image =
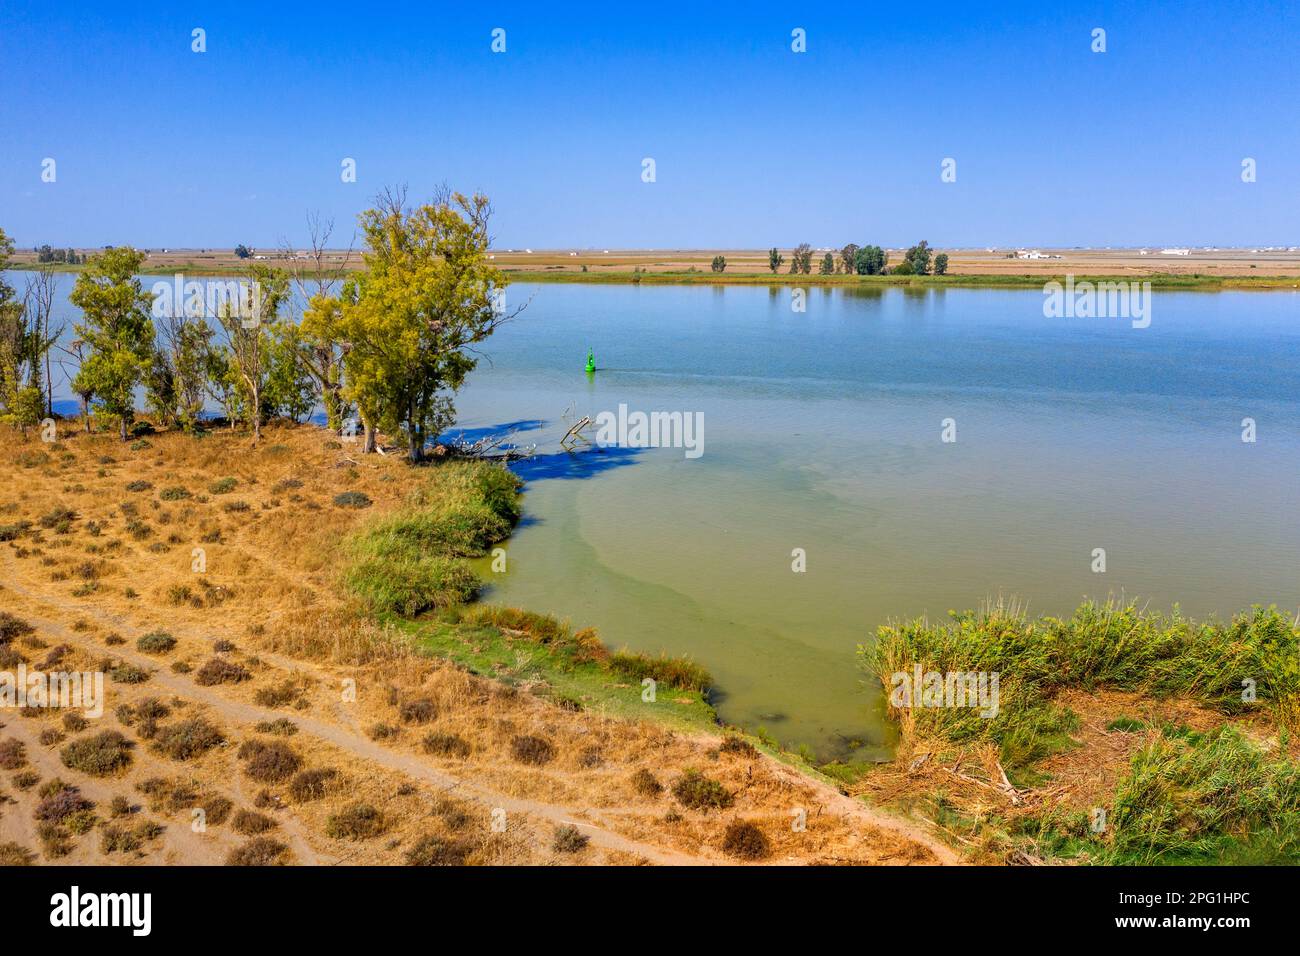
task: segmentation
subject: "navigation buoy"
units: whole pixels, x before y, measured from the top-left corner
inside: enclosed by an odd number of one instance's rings
[[[592,349],[589,348],[585,369],[586,373],[593,373],[596,368]]]

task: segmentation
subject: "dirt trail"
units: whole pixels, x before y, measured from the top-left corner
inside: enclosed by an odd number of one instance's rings
[[[731,864],[735,861],[710,848],[685,850],[629,836],[620,830],[644,828],[646,808],[579,805],[509,795],[470,777],[439,769],[420,756],[390,748],[365,736],[357,713],[347,705],[333,701],[314,715],[294,714],[299,731],[352,756],[420,782],[447,795],[467,799],[489,809],[503,808],[512,822],[521,815],[528,820],[578,826],[595,847],[657,864],[678,865]],[[133,641],[151,628],[135,624],[125,616],[18,583],[20,568],[14,556],[0,551],[6,591],[24,599],[23,615],[63,642],[100,654],[116,657],[152,672],[155,685],[209,708],[214,715],[247,731],[254,723],[282,718],[284,712],[229,697],[218,687],[202,687],[187,677],[159,667],[159,659],[118,646],[110,647],[80,631],[60,623],[58,618],[86,620]],[[764,755],[760,758],[771,777],[811,791],[820,811],[852,823],[854,845],[844,848],[863,854],[856,862],[917,862],[960,864],[960,855],[916,824],[871,807]],[[322,854],[315,850],[301,821],[288,814],[282,836],[291,843],[300,863],[358,862],[353,854],[339,858],[337,847]],[[256,655],[264,662],[290,673],[298,672],[332,685],[338,678],[314,662],[259,650]],[[182,620],[168,621],[167,628],[178,636],[204,641],[212,638],[213,627],[187,627]],[[682,735],[705,749],[718,746],[718,737]],[[211,861],[212,843],[208,840],[194,861]],[[195,847],[178,845],[168,856],[183,855]],[[169,826],[168,832],[189,827]]]
[[[383,747],[359,733],[303,714],[294,718],[301,731],[379,765],[492,808],[502,808],[509,814],[529,814],[560,824],[578,825],[595,845],[611,850],[632,854],[660,864],[697,865],[724,862],[716,858],[687,854],[630,839],[608,828],[598,810],[555,805],[506,795],[437,769],[415,757]],[[229,723],[252,724],[284,716],[278,711],[229,699],[213,689],[200,686],[183,676],[158,668],[156,659],[118,647],[111,648],[48,618],[24,611],[29,620],[68,643],[122,659],[153,672],[153,681],[174,693],[203,704]],[[41,595],[11,581],[6,586],[34,603],[56,606],[120,631],[126,636],[137,637],[144,633],[114,615],[97,614],[94,610]],[[292,667],[308,671],[310,666],[293,660]]]

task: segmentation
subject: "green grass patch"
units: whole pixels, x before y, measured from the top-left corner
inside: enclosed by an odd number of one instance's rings
[[[506,538],[518,517],[518,479],[501,467],[487,462],[447,462],[434,467],[430,480],[415,491],[402,509],[371,521],[346,543],[348,558],[343,574],[344,585],[376,612],[412,617],[430,610],[451,607],[474,599],[481,583],[465,558],[483,556],[493,544]]]
[[[1055,702],[1056,694],[1070,687],[1090,690],[1104,687],[1162,696],[1186,696],[1231,717],[1264,707],[1280,726],[1294,728],[1300,721],[1300,634],[1293,621],[1273,608],[1256,607],[1227,621],[1192,622],[1175,610],[1170,616],[1146,612],[1133,605],[1087,602],[1067,618],[1043,617],[1033,620],[1003,606],[953,615],[949,623],[933,624],[920,620],[880,627],[875,643],[859,647],[861,665],[890,691],[897,673],[912,673],[918,663],[924,672],[983,672],[999,674],[999,710],[991,720],[970,707],[916,707],[911,710],[918,730],[961,743],[989,740],[997,743],[1008,766],[1025,766],[1061,746],[1075,719]],[[901,712],[891,706],[890,715],[897,718]]]

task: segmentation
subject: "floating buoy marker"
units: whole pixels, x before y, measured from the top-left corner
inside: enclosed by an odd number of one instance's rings
[[[588,354],[586,362],[585,371],[590,374],[594,372],[596,368],[592,349],[589,348]]]

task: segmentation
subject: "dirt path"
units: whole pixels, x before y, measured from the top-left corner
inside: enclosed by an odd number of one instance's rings
[[[618,808],[578,807],[507,795],[470,778],[438,769],[418,756],[391,749],[363,734],[356,714],[343,704],[332,704],[327,711],[329,719],[303,714],[293,716],[301,731],[354,756],[423,783],[447,795],[470,800],[489,809],[505,809],[508,819],[516,815],[579,827],[594,846],[664,865],[708,865],[734,862],[710,851],[688,852],[634,839],[618,831]],[[248,726],[284,716],[281,712],[227,697],[217,688],[202,687],[187,677],[158,667],[158,660],[120,646],[110,647],[57,622],[47,611],[61,612],[88,620],[133,640],[146,631],[123,617],[47,593],[38,593],[16,582],[10,572],[5,587],[37,610],[23,609],[30,620],[69,644],[120,658],[152,672],[156,685],[203,705],[228,723]],[[823,809],[855,822],[864,832],[860,843],[870,840],[872,830],[882,831],[924,850],[930,861],[948,865],[961,863],[957,853],[917,825],[876,809],[800,774],[797,770],[764,756],[769,771],[802,787],[814,786]],[[294,819],[284,833],[303,863],[338,862],[333,852],[320,856],[314,851],[300,822]],[[311,662],[259,651],[260,659],[290,672],[300,672],[327,681],[335,680]],[[176,623],[169,626],[177,635],[199,636],[196,631]],[[702,744],[717,746],[717,738],[696,737]],[[10,571],[15,571],[12,557],[3,555]]]
[[[718,863],[719,859],[684,853],[636,841],[607,828],[599,811],[562,806],[507,795],[437,769],[415,757],[385,748],[359,733],[306,715],[294,717],[301,731],[362,758],[421,781],[443,791],[512,814],[530,814],[555,823],[580,826],[592,843],[605,849],[636,855],[658,864],[696,865]],[[155,683],[177,694],[209,707],[213,713],[231,723],[248,725],[284,716],[278,711],[229,699],[213,689],[199,686],[185,677],[158,668],[156,659],[118,647],[110,648],[48,618],[24,611],[29,620],[68,643],[122,659],[152,672]],[[38,595],[10,580],[6,587],[37,604],[51,605],[108,626],[133,639],[144,633],[113,615],[99,614],[88,608]],[[296,661],[291,665],[298,670],[309,670],[308,666]]]

